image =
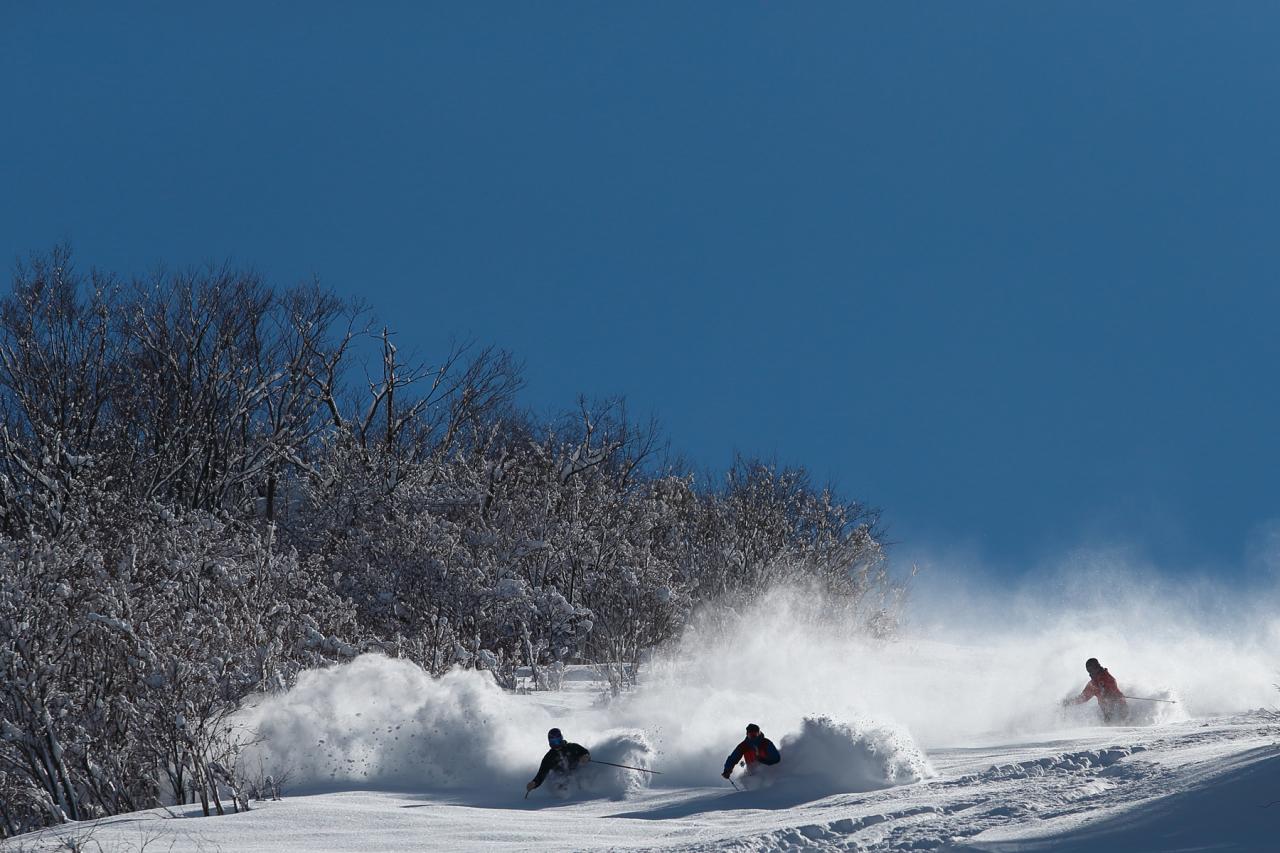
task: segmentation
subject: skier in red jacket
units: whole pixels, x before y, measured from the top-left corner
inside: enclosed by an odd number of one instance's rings
[[[738,745],[725,762],[722,774],[723,778],[729,779],[735,766],[740,759],[745,761],[749,772],[755,771],[757,762],[761,765],[774,765],[779,763],[781,759],[779,751],[770,739],[764,736],[758,725],[751,723],[746,726],[746,738]]]
[[[1116,681],[1106,668],[1102,667],[1097,658],[1089,658],[1085,664],[1090,680],[1078,696],[1064,701],[1064,705],[1082,704],[1097,697],[1105,724],[1121,724],[1128,721],[1129,711],[1124,695],[1119,688]]]

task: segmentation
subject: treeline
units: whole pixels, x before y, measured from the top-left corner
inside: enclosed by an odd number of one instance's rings
[[[210,811],[243,806],[244,782],[228,720],[246,696],[286,688],[299,670],[373,650],[413,660],[436,674],[454,666],[484,668],[510,687],[520,667],[541,687],[555,687],[567,662],[597,662],[620,687],[647,652],[677,637],[697,607],[744,605],[783,583],[805,585],[833,618],[881,636],[892,631],[902,589],[886,571],[874,511],[813,486],[805,472],[742,459],[715,483],[704,483],[668,458],[654,424],[632,422],[621,402],[585,403],[552,423],[539,423],[518,405],[519,364],[499,349],[455,346],[430,365],[402,357],[390,332],[369,324],[366,310],[314,285],[275,290],[250,273],[228,269],[167,273],[125,283],[101,272],[79,275],[61,248],[19,267],[0,309],[0,837],[45,824],[198,799]]]

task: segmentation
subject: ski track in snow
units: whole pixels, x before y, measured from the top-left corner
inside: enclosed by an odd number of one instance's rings
[[[1265,803],[1280,799],[1280,727],[1273,716],[1262,711],[1229,717],[1187,721],[1146,728],[1077,729],[1045,739],[931,750],[928,755],[937,776],[920,782],[866,793],[808,797],[782,785],[739,793],[725,787],[655,788],[629,792],[625,797],[558,800],[542,791],[525,801],[521,791],[499,792],[483,801],[465,791],[426,793],[363,791],[297,796],[260,804],[250,813],[219,818],[165,819],[163,811],[128,815],[16,839],[0,847],[4,852],[58,849],[61,839],[89,833],[104,852],[147,849],[260,853],[285,851],[500,850],[626,850],[630,849],[775,851],[794,850],[1167,850],[1203,848],[1270,850],[1280,826],[1280,805],[1266,810]]]

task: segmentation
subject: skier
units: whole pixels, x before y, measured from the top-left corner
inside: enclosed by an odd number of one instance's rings
[[[1085,664],[1090,680],[1078,696],[1064,701],[1064,705],[1082,704],[1096,697],[1103,715],[1104,722],[1108,724],[1122,724],[1128,720],[1129,710],[1124,695],[1119,688],[1116,681],[1106,668],[1102,667],[1097,658],[1089,658]]]
[[[526,785],[526,793],[541,785],[552,770],[566,775],[590,761],[590,752],[579,744],[565,741],[559,728],[551,728],[548,733],[548,743],[550,748],[542,760],[537,775]]]
[[[758,725],[751,723],[746,726],[746,737],[729,756],[725,763],[722,775],[724,779],[729,779],[736,764],[740,759],[745,760],[748,774],[753,771],[757,763],[770,766],[780,763],[780,754],[777,748],[761,731]]]

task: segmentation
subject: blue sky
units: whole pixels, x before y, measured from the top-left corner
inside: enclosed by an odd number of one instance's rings
[[[71,241],[81,262],[128,273],[228,258],[286,284],[309,277],[368,300],[411,348],[432,356],[455,334],[501,344],[526,361],[528,404],[548,413],[587,395],[627,394],[634,412],[657,414],[676,447],[707,467],[724,467],[735,450],[806,465],[850,495],[878,504],[905,551],[960,549],[1014,575],[1081,543],[1124,544],[1174,572],[1216,567],[1238,576],[1261,570],[1255,555],[1280,514],[1280,396],[1277,392],[1280,242],[1280,13],[1273,4],[781,3],[306,4],[6,4],[0,10],[0,258]]]

